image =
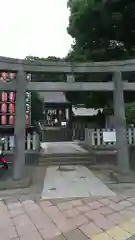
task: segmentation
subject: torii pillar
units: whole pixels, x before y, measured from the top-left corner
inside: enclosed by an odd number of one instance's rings
[[[15,145],[15,156],[13,170],[13,179],[15,180],[19,180],[24,177],[23,176],[25,163],[25,141],[26,135],[25,137],[26,125],[26,106],[25,102],[26,100],[25,96],[27,83],[26,76],[25,72],[23,71],[23,67],[24,66],[20,65],[20,68],[17,74],[17,81],[16,86],[17,86],[16,90],[16,94],[15,113],[15,125],[14,129]]]
[[[118,166],[120,171],[124,173],[128,173],[129,171],[129,160],[128,145],[127,140],[126,125],[125,108],[124,104],[123,87],[122,76],[121,72],[114,72],[113,74],[114,92],[114,114],[115,122],[116,136],[117,154],[117,160]]]

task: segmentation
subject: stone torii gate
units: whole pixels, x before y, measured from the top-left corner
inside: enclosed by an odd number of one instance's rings
[[[22,178],[23,174],[23,168],[25,164],[25,120],[25,92],[28,91],[114,91],[114,105],[115,125],[116,131],[117,153],[117,157],[119,169],[125,173],[129,171],[129,163],[128,148],[126,134],[126,124],[124,104],[123,91],[126,90],[131,91],[135,91],[135,83],[122,82],[122,77],[121,72],[127,72],[134,71],[135,67],[135,60],[117,61],[110,62],[82,63],[58,62],[42,62],[30,61],[15,59],[10,58],[0,57],[0,71],[12,71],[17,73],[17,79],[13,82],[7,83],[0,80],[0,91],[7,90],[12,91],[16,91],[15,125],[14,133],[15,137],[15,155],[13,171],[13,179],[18,180]],[[98,72],[105,73],[109,72],[112,73],[113,81],[107,82],[77,82],[73,81],[61,82],[27,82],[26,77],[26,73],[32,73],[34,72],[58,72],[65,73],[68,79],[74,79],[74,73],[94,73]]]

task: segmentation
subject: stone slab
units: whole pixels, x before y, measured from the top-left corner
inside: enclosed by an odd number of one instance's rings
[[[58,171],[58,167],[57,166],[49,167],[47,169],[45,178],[44,183],[44,185],[41,196],[41,199],[49,199],[66,198],[79,197],[100,196],[115,196],[115,193],[113,192],[86,167],[77,165],[79,166],[71,166],[71,169],[74,168],[74,171]]]
[[[74,153],[87,153],[87,150],[83,149],[78,143],[74,142],[53,142],[53,143],[42,142],[41,145],[42,152],[47,153],[54,154],[71,153],[69,154]]]

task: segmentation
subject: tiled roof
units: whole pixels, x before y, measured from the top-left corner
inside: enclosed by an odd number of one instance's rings
[[[66,98],[64,93],[62,92],[39,92],[40,97],[43,98],[45,103],[68,103],[68,100]]]

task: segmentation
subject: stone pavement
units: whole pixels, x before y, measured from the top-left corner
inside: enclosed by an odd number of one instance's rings
[[[96,175],[86,167],[84,166],[78,165],[76,166],[68,166],[60,167],[66,169],[64,170],[59,171],[57,166],[51,166],[46,169],[45,179],[44,180],[44,184],[41,196],[42,199],[71,198],[76,197],[76,198],[80,197],[99,196],[112,196],[117,195],[109,189],[100,179],[95,176]]]
[[[53,200],[40,201],[36,203],[32,200],[24,200],[20,198],[12,198],[6,199],[0,202],[0,240],[50,240],[48,239],[57,240],[89,240],[87,239],[96,240],[117,240],[134,239],[135,231],[135,192],[129,196],[119,195],[106,198],[104,197],[93,197],[77,199]]]
[[[81,147],[78,143],[79,142],[42,142],[41,144],[42,152],[54,154],[58,153],[62,154],[63,153],[71,153],[69,154],[76,153],[87,153],[88,151]]]

